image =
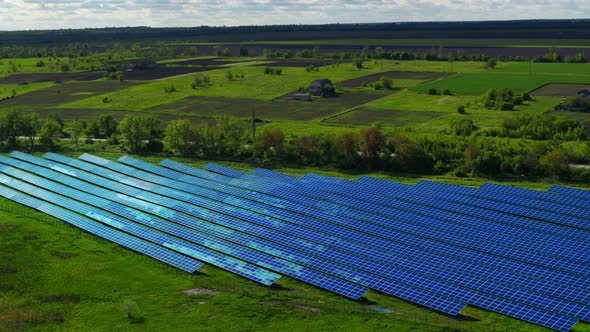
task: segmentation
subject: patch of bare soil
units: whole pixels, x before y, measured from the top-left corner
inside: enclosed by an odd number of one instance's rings
[[[322,309],[314,307],[304,306],[296,306],[297,309],[305,310],[308,311],[318,313],[322,311]]]
[[[209,289],[190,289],[192,290],[187,290],[183,291],[183,293],[190,296],[191,295],[216,295],[221,293],[218,291],[213,290]]]

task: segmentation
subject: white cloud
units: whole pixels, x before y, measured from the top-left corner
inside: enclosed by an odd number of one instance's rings
[[[117,26],[137,26],[141,25],[154,26],[244,25],[289,24],[306,23],[310,24],[333,23],[409,21],[533,19],[540,18],[583,18],[590,17],[590,7],[587,0],[384,0],[184,0],[104,0],[100,1],[82,0],[0,0],[0,30],[71,28]]]

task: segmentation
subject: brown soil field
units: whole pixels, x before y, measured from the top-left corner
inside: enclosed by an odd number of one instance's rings
[[[586,90],[590,90],[590,85],[586,84],[567,84],[551,83],[534,90],[531,93],[532,96],[557,97],[568,97],[575,96],[578,91],[586,89]]]
[[[442,116],[443,114],[435,112],[421,112],[405,111],[385,110],[360,108],[350,112],[327,119],[325,123],[330,124],[350,126],[367,126],[377,122],[385,125],[402,126],[413,125],[437,118]]]
[[[40,73],[18,74],[13,74],[9,76],[0,79],[0,84],[17,84],[28,83],[51,82],[80,81],[92,81],[103,77],[104,73],[96,71],[94,72],[66,73]]]
[[[57,105],[106,93],[114,91],[131,86],[141,84],[136,82],[101,81],[95,82],[76,82],[60,84],[44,89],[38,90],[23,94],[11,99],[0,102],[0,108],[20,106],[25,106],[48,107]]]
[[[393,79],[408,79],[425,80],[429,80],[441,78],[446,77],[452,75],[452,73],[428,72],[395,71],[389,71],[381,73],[369,75],[362,77],[348,80],[344,81],[339,84],[340,86],[349,88],[358,87],[365,83],[370,83],[374,82],[378,80],[382,77],[387,77]]]
[[[206,117],[223,116],[250,117],[254,111],[257,118],[264,120],[291,120],[306,121],[331,115],[354,107],[384,96],[384,93],[372,92],[347,92],[337,97],[331,98],[316,98],[312,101],[295,101],[284,98],[271,101],[263,101],[259,100],[209,97],[189,97],[174,103],[159,106],[149,110],[159,113]]]

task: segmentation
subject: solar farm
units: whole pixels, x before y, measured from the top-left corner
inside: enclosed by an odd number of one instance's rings
[[[486,183],[477,189],[426,181],[411,185],[364,176],[355,181],[313,174],[297,177],[259,168],[249,174],[212,163],[201,169],[166,159],[156,165],[125,156],[113,161],[87,154],[75,159],[52,153],[39,157],[13,151],[9,156],[0,156],[0,196],[50,215],[85,231],[189,273],[195,273],[206,263],[267,286],[286,276],[357,301],[369,290],[393,296],[451,316],[456,316],[467,306],[473,306],[560,331],[568,331],[579,321],[590,322],[590,207],[590,192],[559,186],[544,192]]]

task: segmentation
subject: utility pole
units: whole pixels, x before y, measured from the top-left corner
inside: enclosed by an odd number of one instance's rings
[[[252,127],[252,138],[253,142],[255,141],[256,127],[256,120],[255,115],[255,111],[253,108],[252,113],[251,125]]]

